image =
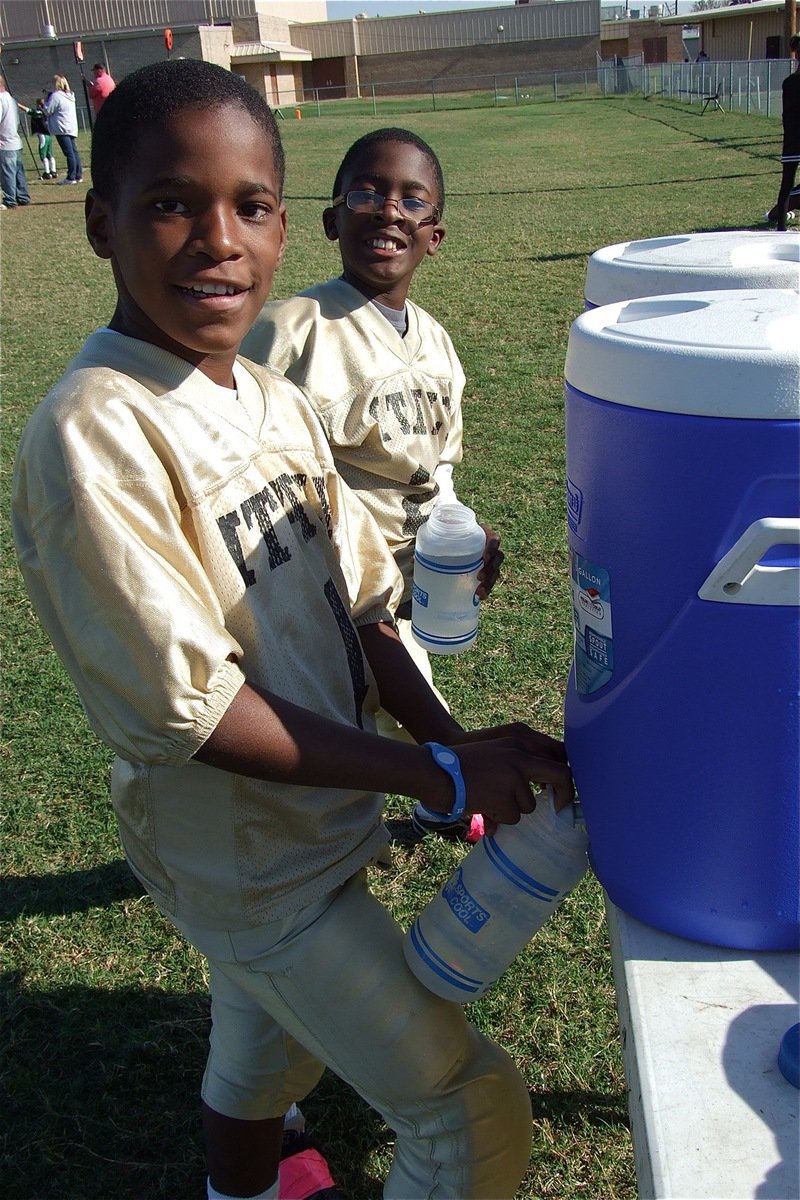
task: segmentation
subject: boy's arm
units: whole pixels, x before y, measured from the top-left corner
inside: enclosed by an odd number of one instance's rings
[[[452,780],[435,763],[427,749],[374,735],[324,718],[247,683],[234,698],[217,726],[194,758],[217,768],[256,778],[328,788],[345,788],[396,792],[421,800],[429,809],[445,813],[451,810],[454,796]],[[487,740],[461,743],[458,751],[466,788],[468,812],[480,811],[492,821],[512,824],[536,806],[529,783],[552,783],[558,804],[566,804],[572,796],[571,776],[566,763],[540,752],[521,727],[486,732]],[[450,727],[455,737],[466,737],[455,722],[441,723],[441,733]],[[417,674],[422,690],[430,690],[409,659],[410,670]]]
[[[449,782],[435,766],[429,754],[418,747],[397,742],[321,717],[257,686],[244,683],[205,744],[196,753],[194,758],[220,769],[255,778],[327,788],[340,788],[373,791],[397,790],[412,796],[426,795],[433,809],[446,812],[451,803]]]
[[[474,766],[474,758],[493,754],[500,742],[518,744],[531,758],[530,767],[540,773],[529,775],[531,781],[553,784],[557,809],[572,801],[574,792],[563,743],[520,722],[468,732],[448,712],[417,668],[392,625],[385,623],[359,626],[361,643],[379,687],[382,706],[396,718],[418,743],[435,741],[458,748],[463,770],[466,759],[471,770]],[[468,786],[467,807],[469,811],[484,811],[475,803]]]
[[[444,706],[419,670],[400,639],[394,626],[386,622],[359,625],[358,632],[363,650],[378,685],[381,706],[395,718],[419,744],[430,741],[452,744],[465,734],[463,728]]]

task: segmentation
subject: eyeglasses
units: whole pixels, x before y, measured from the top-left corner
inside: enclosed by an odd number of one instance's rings
[[[418,225],[438,221],[440,217],[440,212],[436,205],[417,197],[404,197],[400,199],[388,198],[375,191],[363,190],[352,190],[333,199],[332,204],[335,207],[344,203],[352,212],[374,214],[382,211],[387,203],[394,204],[400,216]]]

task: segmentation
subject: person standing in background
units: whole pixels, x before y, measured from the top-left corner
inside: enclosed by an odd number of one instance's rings
[[[22,159],[22,141],[19,134],[19,115],[17,103],[8,91],[4,78],[0,75],[0,176],[2,183],[2,209],[11,209],[30,204],[31,200]]]
[[[105,65],[101,63],[95,63],[92,69],[93,75],[93,80],[89,85],[89,94],[95,114],[98,114],[105,100],[116,89],[116,83],[106,69]]]
[[[52,137],[48,128],[47,118],[44,109],[44,99],[40,97],[32,108],[20,103],[17,106],[29,115],[31,131],[37,137],[39,158],[42,164],[42,179],[55,179],[57,175],[55,159],[52,153]]]
[[[45,99],[44,110],[48,118],[48,129],[55,137],[67,161],[67,177],[59,182],[59,186],[83,182],[83,169],[77,146],[78,123],[75,97],[66,78],[60,75],[54,75],[54,89]]]
[[[794,65],[792,71],[782,82],[782,114],[783,138],[781,159],[782,163],[782,178],[776,203],[766,215],[767,222],[777,222],[777,231],[786,231],[787,220],[794,218],[794,212],[789,211],[790,198],[794,187],[798,166],[800,162],[800,35],[794,35],[790,40],[790,53]]]

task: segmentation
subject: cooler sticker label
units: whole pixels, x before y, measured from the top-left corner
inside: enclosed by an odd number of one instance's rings
[[[581,520],[583,504],[583,496],[581,490],[567,477],[567,517],[569,527],[576,533]]]
[[[414,601],[423,607],[428,607],[429,601],[429,593],[417,585],[415,582],[412,586],[412,596]]]
[[[614,666],[609,572],[573,551],[570,555],[574,633],[575,637],[575,670],[576,686],[579,693],[587,694],[596,691],[610,682]]]
[[[479,904],[464,885],[461,868],[458,868],[442,890],[443,897],[457,919],[473,934],[479,933],[490,919],[491,914]]]

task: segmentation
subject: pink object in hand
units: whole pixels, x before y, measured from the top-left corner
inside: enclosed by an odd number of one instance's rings
[[[469,830],[466,835],[466,841],[470,843],[477,843],[484,835],[485,831],[483,818],[481,814],[473,814],[471,818]]]

